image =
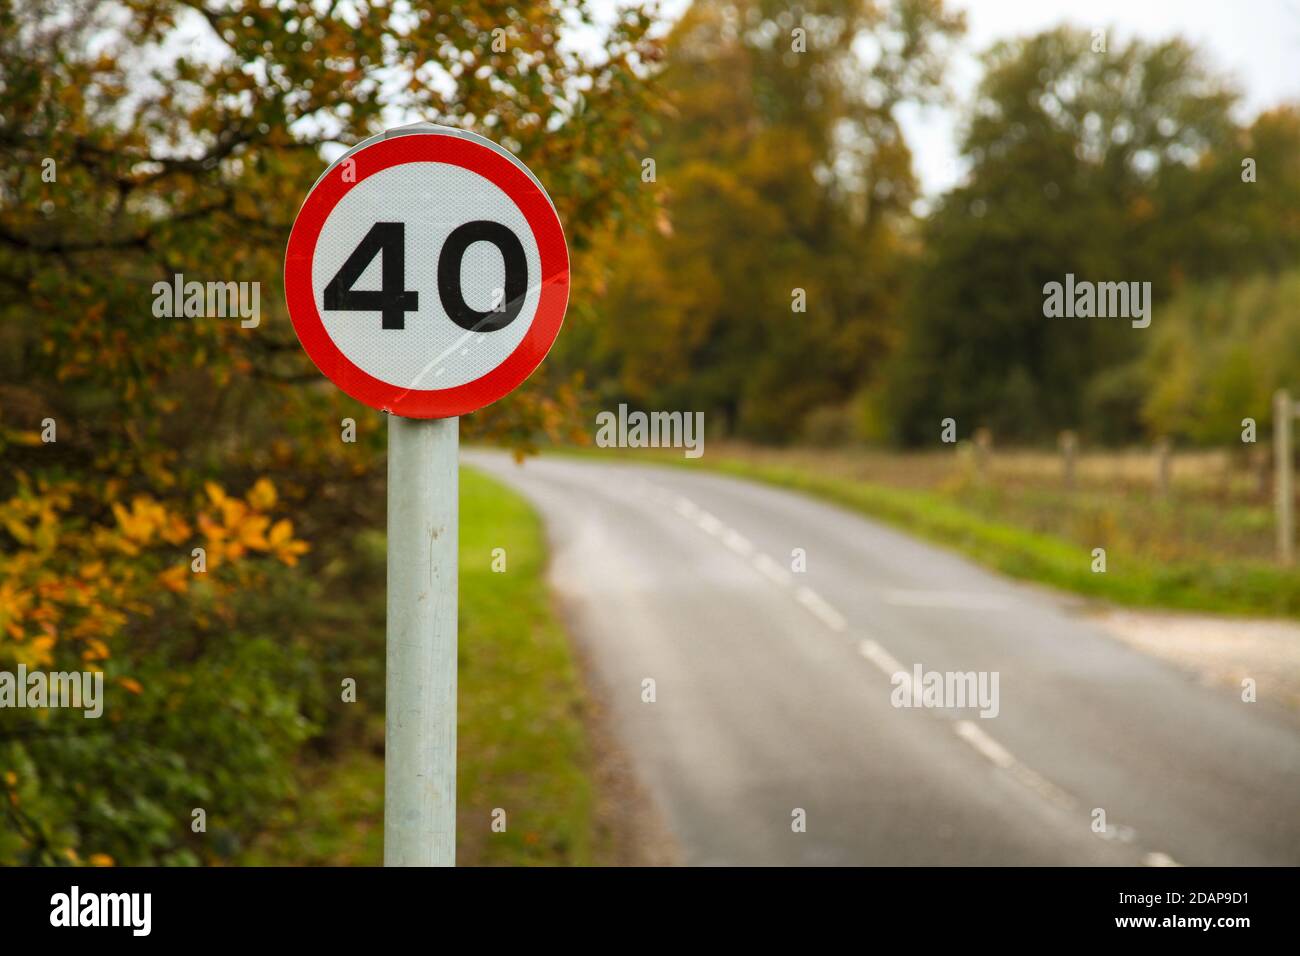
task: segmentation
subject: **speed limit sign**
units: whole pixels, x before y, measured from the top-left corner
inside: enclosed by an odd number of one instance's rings
[[[500,399],[523,382],[544,359],[561,326],[568,299],[569,266],[564,234],[554,206],[536,177],[511,154],[482,136],[420,123],[364,142],[334,163],[311,189],[292,227],[285,262],[286,300],[297,337],[319,370],[347,394],[371,407],[409,418],[444,418],[466,414]]]
[[[563,230],[554,207],[538,179],[514,156],[482,136],[418,123],[364,141],[330,166],[311,188],[293,225],[286,252],[285,285],[289,313],[299,340],[320,371],[347,394],[388,415],[386,691],[384,829],[384,865],[454,865],[456,816],[459,417],[494,402],[520,385],[542,361],[558,334],[568,301],[569,265]]]

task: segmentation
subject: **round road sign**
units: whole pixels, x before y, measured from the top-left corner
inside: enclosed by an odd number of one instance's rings
[[[320,371],[346,393],[372,407],[408,418],[438,418],[462,415],[494,402],[521,384],[542,361],[557,336],[568,301],[569,257],[559,218],[542,185],[520,161],[487,139],[459,130],[422,124],[395,130],[360,144],[333,164],[311,189],[294,223],[286,252],[285,285],[289,313],[299,340]]]

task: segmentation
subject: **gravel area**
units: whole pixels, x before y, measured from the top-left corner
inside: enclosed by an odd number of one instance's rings
[[[1096,614],[1097,622],[1119,639],[1143,651],[1187,669],[1208,685],[1230,687],[1241,693],[1244,678],[1255,679],[1257,699],[1300,712],[1300,623],[1288,620],[1228,618],[1171,612],[1108,610]]]

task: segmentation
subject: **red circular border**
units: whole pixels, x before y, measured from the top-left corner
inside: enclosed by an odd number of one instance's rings
[[[381,140],[348,156],[355,162],[356,182],[343,182],[340,164],[311,189],[292,227],[285,259],[285,291],[290,317],[301,344],[319,370],[347,394],[373,408],[411,418],[443,418],[467,414],[500,399],[526,380],[543,360],[559,332],[567,306],[569,287],[569,258],[561,224],[546,195],[524,171],[496,151],[471,140],[447,134],[417,133]],[[540,254],[541,292],[532,324],[515,350],[493,369],[473,381],[445,389],[420,390],[392,385],[361,370],[337,347],[322,323],[312,286],[312,265],[319,235],[332,210],[350,189],[378,171],[411,162],[440,162],[464,167],[492,181],[518,206],[532,230]]]

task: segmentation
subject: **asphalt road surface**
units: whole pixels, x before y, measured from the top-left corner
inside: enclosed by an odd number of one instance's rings
[[[523,492],[545,518],[552,553],[549,575],[570,627],[591,660],[620,740],[689,864],[1239,865],[1300,863],[1300,722],[1266,702],[1245,703],[1231,690],[1208,688],[1172,667],[1120,644],[1072,614],[1056,596],[1000,577],[952,554],[841,509],[786,491],[692,470],[549,456],[518,466],[504,454],[468,450],[463,459]],[[982,717],[980,708],[895,707],[894,672],[998,673],[997,716]],[[797,548],[806,553],[806,572],[792,571]],[[654,702],[642,699],[646,679],[654,680]]]

